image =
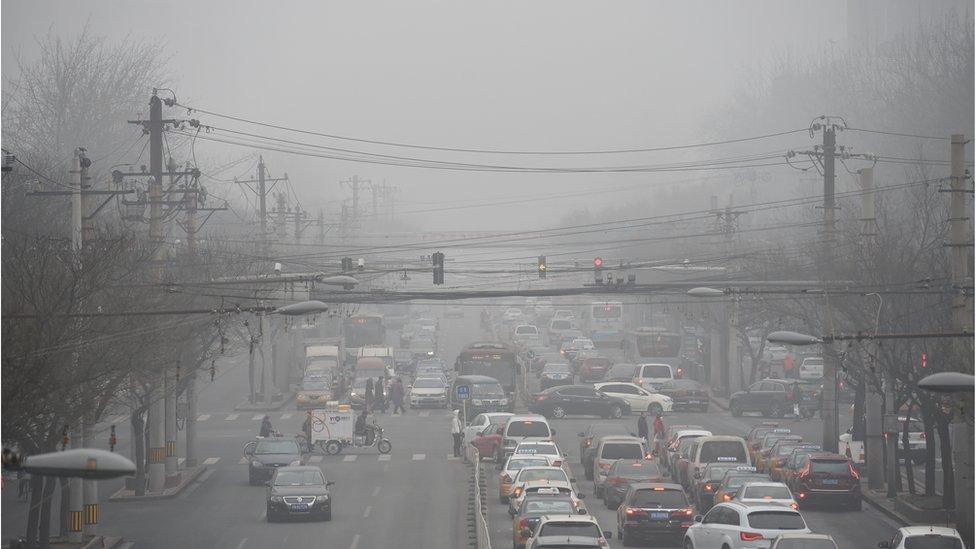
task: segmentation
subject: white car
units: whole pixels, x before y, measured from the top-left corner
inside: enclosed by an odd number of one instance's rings
[[[526,549],[532,549],[577,547],[581,548],[598,547],[609,547],[608,540],[612,538],[612,533],[608,531],[602,531],[599,524],[592,515],[546,515],[541,518],[532,536],[526,543]]]
[[[889,541],[883,541],[878,544],[879,549],[906,549],[910,547],[927,547],[951,549],[964,549],[965,545],[959,533],[953,528],[934,526],[912,526],[900,528]]]
[[[799,375],[800,379],[811,380],[815,380],[823,378],[824,374],[824,365],[822,357],[805,357],[802,361],[799,367]]]
[[[509,501],[509,513],[515,513],[520,506],[526,493],[537,491],[541,488],[555,488],[564,493],[573,494],[574,492],[570,478],[562,467],[551,466],[543,467],[523,467],[516,475],[513,480]]]
[[[820,534],[802,534],[791,533],[778,535],[769,549],[838,549],[837,544],[830,535]]]
[[[502,503],[507,503],[513,488],[513,482],[518,473],[522,468],[529,467],[548,467],[553,464],[546,456],[536,456],[524,455],[522,456],[513,456],[508,458],[504,465],[498,465],[499,475],[499,498]]]
[[[463,440],[467,442],[472,441],[479,434],[490,424],[496,425],[496,429],[504,425],[508,418],[515,414],[502,412],[490,412],[476,415],[471,421],[463,430]]]
[[[780,505],[797,510],[798,506],[790,490],[785,484],[778,482],[747,482],[738,490],[732,500],[738,502],[750,504],[757,504]]]
[[[620,398],[627,402],[635,413],[645,410],[652,414],[672,411],[673,401],[670,397],[659,393],[655,393],[633,383],[610,382],[594,383],[595,390],[608,395]]]
[[[409,386],[409,403],[411,408],[416,408],[428,406],[433,407],[441,407],[446,408],[448,405],[447,392],[449,388],[446,378],[434,377],[426,377],[413,380],[413,384]]]
[[[705,515],[696,515],[694,524],[686,530],[684,548],[689,549],[765,549],[770,547],[773,539],[784,533],[811,533],[799,511],[776,505],[758,505],[735,502],[718,503]]]
[[[639,364],[635,370],[634,375],[633,382],[640,386],[644,386],[648,385],[655,386],[668,382],[675,379],[674,367],[668,364],[650,363]]]

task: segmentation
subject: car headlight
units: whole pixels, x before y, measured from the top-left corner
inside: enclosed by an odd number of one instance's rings
[[[329,500],[329,495],[327,494],[323,494],[325,495],[320,495],[316,497],[315,501],[318,502],[324,502]]]
[[[290,466],[299,466],[301,465],[301,461],[299,460],[295,460],[290,463]]]
[[[263,463],[259,462],[261,461],[253,460],[250,464],[254,467],[263,467]]]
[[[483,403],[484,402],[480,399],[473,399],[472,402],[473,405],[477,406],[481,406]]]
[[[308,399],[308,395],[300,393],[297,395],[297,399],[300,400],[306,400]]]
[[[271,502],[277,503],[281,503],[283,500],[281,496],[271,496],[270,499]]]

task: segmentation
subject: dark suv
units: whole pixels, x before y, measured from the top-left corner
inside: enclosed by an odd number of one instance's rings
[[[796,475],[789,478],[789,486],[801,508],[816,503],[845,503],[851,508],[859,510],[861,506],[860,477],[850,459],[840,454],[826,453],[815,453],[808,455],[804,465]]]
[[[668,483],[639,483],[632,485],[617,511],[617,529],[620,534],[624,546],[630,546],[638,539],[647,540],[657,538],[667,538],[679,542],[693,522],[694,511],[681,486]]]
[[[764,417],[772,417],[779,418],[793,411],[793,404],[790,399],[792,380],[766,379],[753,384],[745,390],[736,392],[731,395],[729,403],[730,412],[734,416],[741,416],[743,412],[761,412]]]

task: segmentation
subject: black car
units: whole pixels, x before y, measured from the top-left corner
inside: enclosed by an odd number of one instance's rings
[[[293,439],[273,438],[263,438],[245,445],[244,452],[248,460],[248,471],[249,483],[253,485],[262,484],[273,476],[276,470],[282,467],[304,465],[304,456],[297,441]]]
[[[638,483],[632,485],[617,510],[617,529],[625,546],[629,546],[639,539],[644,540],[658,538],[666,538],[680,542],[689,526],[693,523],[694,511],[681,486],[668,483]]]
[[[798,385],[794,380],[772,379],[764,379],[753,384],[745,390],[736,392],[731,395],[729,403],[730,411],[733,416],[740,416],[744,412],[761,412],[764,417],[782,418],[785,414],[793,412],[794,403],[792,399],[794,385]]]
[[[466,387],[469,396],[467,400],[467,417],[473,417],[479,413],[498,412],[514,412],[514,398],[507,394],[499,382],[494,378],[488,376],[471,374],[459,376],[453,381],[448,397],[451,408],[460,410],[464,405],[464,401],[458,398],[458,387]]]
[[[592,386],[584,385],[565,385],[550,388],[531,396],[528,403],[529,411],[543,415],[547,417],[562,418],[568,415],[594,415],[606,418],[619,419],[622,415],[631,413],[631,408],[625,400],[607,395],[596,391]]]
[[[673,410],[684,409],[693,409],[702,412],[707,412],[709,405],[709,397],[707,389],[702,384],[695,380],[689,379],[676,379],[657,385],[658,392],[671,398],[673,402]]]
[[[540,388],[545,389],[551,387],[563,385],[571,385],[574,381],[574,374],[569,365],[566,363],[549,362],[543,368],[539,375],[540,383]]]
[[[616,510],[628,493],[631,485],[639,483],[658,482],[664,482],[664,476],[658,464],[653,461],[645,460],[620,459],[613,463],[608,472],[603,491],[605,504],[608,509]]]
[[[327,521],[332,519],[332,497],[329,489],[334,483],[326,480],[321,470],[314,466],[289,466],[278,469],[268,483],[267,502],[267,520],[272,523],[276,518],[293,517],[307,517],[318,518]]]

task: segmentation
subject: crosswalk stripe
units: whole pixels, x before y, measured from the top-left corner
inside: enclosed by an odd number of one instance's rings
[[[182,466],[185,461],[185,458],[183,457],[179,457],[178,460],[178,465]]]
[[[347,455],[343,457],[343,461],[346,462],[352,462],[357,460],[358,455]]]
[[[205,421],[209,419],[210,419],[211,415],[209,414],[202,414],[197,417],[197,421]]]
[[[225,417],[225,420],[229,421],[236,420],[239,416],[241,414],[233,413],[235,414],[230,414]]]
[[[203,465],[215,465],[220,459],[220,457],[209,457],[203,461]]]
[[[319,455],[314,455],[309,458],[309,463],[319,463],[323,461],[323,456]]]
[[[416,454],[413,454],[412,459],[413,460],[417,461],[426,459],[426,454],[420,453]]]
[[[290,413],[284,413],[281,415],[281,419],[284,420],[290,419],[292,416],[292,414]]]
[[[418,413],[418,417],[429,417],[430,415],[430,410],[423,410]]]
[[[390,461],[391,459],[391,455],[388,454],[378,455],[378,461]]]
[[[259,421],[263,419],[264,415],[262,414],[256,414],[251,418],[253,422],[254,421]]]

